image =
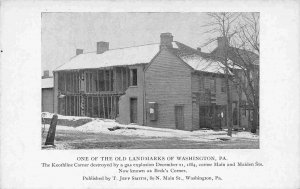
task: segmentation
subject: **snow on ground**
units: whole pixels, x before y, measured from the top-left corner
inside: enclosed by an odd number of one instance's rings
[[[58,114],[57,113],[58,119],[63,119],[70,120],[74,121],[82,119],[94,119],[90,117],[86,117],[72,116],[66,116]],[[46,112],[42,112],[42,118],[52,118],[54,114],[52,113]]]
[[[255,139],[259,139],[259,136],[251,133],[250,132],[246,132],[245,131],[241,132],[238,132],[232,135],[232,137],[239,138],[244,138]]]
[[[182,140],[205,141],[217,140],[224,139],[229,139],[234,140],[238,138],[254,139],[258,139],[260,137],[249,132],[238,132],[233,134],[231,139],[228,135],[227,137],[227,132],[223,130],[221,131],[206,130],[188,131],[177,130],[161,128],[155,128],[146,126],[142,126],[133,124],[125,125],[117,123],[115,120],[93,118],[93,120],[79,127],[57,126],[57,130],[69,130],[81,132],[92,133],[101,133],[113,135],[137,136],[141,137],[158,138],[179,138]],[[83,119],[89,117],[83,117],[65,116],[57,115],[61,119],[68,119],[72,120],[76,119]],[[108,130],[114,127],[118,127],[120,128],[113,131]],[[46,125],[46,132],[48,129],[49,125]],[[46,116],[51,117],[51,114],[47,114]]]

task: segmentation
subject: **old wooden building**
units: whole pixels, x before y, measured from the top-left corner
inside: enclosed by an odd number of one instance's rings
[[[202,128],[220,128],[225,126],[226,104],[226,92],[224,82],[224,67],[216,60],[210,59],[207,54],[173,40],[172,33],[162,33],[160,37],[160,43],[113,49],[109,49],[109,42],[97,42],[97,52],[84,52],[80,49],[75,50],[77,55],[54,71],[54,108],[57,113],[65,115],[85,116],[114,119],[125,124],[134,123],[156,127],[189,130],[196,130]],[[239,100],[236,92],[233,87],[232,93],[233,99]],[[236,104],[235,108],[239,108]]]
[[[53,77],[50,77],[49,74],[49,70],[45,70],[44,73],[44,75],[42,77],[41,94],[43,95],[41,96],[42,102],[42,112],[48,112],[53,113],[54,111],[54,93],[53,86],[54,88],[53,81]]]

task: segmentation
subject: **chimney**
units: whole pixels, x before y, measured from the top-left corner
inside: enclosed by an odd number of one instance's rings
[[[197,47],[197,51],[201,52],[201,48],[199,47]]]
[[[227,46],[228,46],[228,41],[226,37],[219,37],[217,38],[218,46],[219,48],[223,48]]]
[[[82,54],[83,54],[83,49],[76,49],[76,56]]]
[[[100,41],[101,42],[97,42],[97,54],[101,54],[104,53],[104,52],[109,50],[109,43],[108,42]]]
[[[42,79],[47,78],[49,78],[49,70],[44,70],[43,74]]]
[[[165,47],[167,47],[172,48],[173,37],[171,33],[161,33],[160,38],[160,48]]]

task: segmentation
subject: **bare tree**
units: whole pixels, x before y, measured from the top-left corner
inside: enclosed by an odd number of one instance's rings
[[[259,20],[259,13],[243,13],[240,18],[238,23],[236,26],[236,34],[233,41],[231,45],[235,47],[233,51],[241,65],[240,73],[235,74],[235,81],[237,81],[239,86],[242,90],[247,98],[248,104],[253,111],[253,118],[251,130],[252,133],[256,133],[257,128],[259,124],[259,64],[260,42],[259,33],[260,29]]]
[[[229,47],[230,39],[235,33],[235,29],[232,25],[236,22],[240,15],[239,13],[231,13],[222,12],[218,13],[207,13],[207,14],[209,18],[209,22],[202,27],[206,27],[206,31],[205,33],[213,35],[214,36],[210,39],[208,41],[205,45],[207,45],[217,39],[217,37],[221,37],[227,40],[224,42],[226,42],[224,47],[218,56],[224,66],[225,76],[225,82],[227,94],[227,115],[226,113],[227,119],[228,135],[232,137],[232,130],[233,126],[232,121],[232,105],[230,81],[229,76],[230,78],[229,59]]]
[[[227,40],[226,44],[219,53],[212,55],[216,58],[221,61],[224,67],[226,88],[227,90],[227,117],[228,135],[231,136],[232,128],[232,104],[230,82],[234,83],[234,85],[239,93],[239,95],[245,94],[247,99],[247,103],[253,111],[253,119],[251,128],[251,132],[255,133],[257,129],[259,116],[259,49],[260,44],[259,41],[259,13],[206,13],[210,18],[208,23],[203,26],[207,28],[205,33],[213,35],[204,45],[204,46],[209,44],[217,39],[217,36]],[[233,77],[230,75],[233,74]]]

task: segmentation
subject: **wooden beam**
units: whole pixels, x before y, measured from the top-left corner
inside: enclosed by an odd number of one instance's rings
[[[121,90],[122,92],[124,90],[123,81],[124,83],[123,78],[123,68],[121,68]]]
[[[109,69],[109,77],[108,81],[110,82],[108,82],[109,86],[108,88],[110,92],[111,90],[111,69]]]
[[[69,90],[72,94],[73,92],[73,82],[74,84],[73,72],[70,72],[70,85],[69,89],[71,90]]]
[[[105,105],[105,96],[102,97],[103,102],[102,100],[103,104],[102,102],[103,108],[103,115],[104,117],[102,118],[106,118]]]
[[[126,81],[125,89],[128,88],[129,84],[128,86],[128,70],[129,69],[125,68],[126,69],[126,73],[125,80],[126,78],[125,83]]]
[[[110,105],[109,102],[109,96],[107,96],[107,102],[106,100],[107,104],[106,102],[107,108],[107,112],[108,118],[110,118],[109,105]]]
[[[74,97],[73,95],[71,99],[72,101],[72,105],[73,103],[72,110],[73,110],[72,115],[73,117],[75,114],[75,108]]]
[[[68,96],[68,115],[70,115],[70,96]]]
[[[117,76],[116,78],[117,73],[117,69],[115,67],[113,70],[113,79],[114,77],[113,82],[113,91],[118,91],[116,90]]]
[[[90,93],[93,92],[93,82],[92,84],[93,80],[92,76],[93,78],[93,73],[90,72],[89,75],[90,75],[89,79],[90,77],[90,84],[89,82],[90,86]]]
[[[103,73],[104,79],[104,91],[107,91],[106,80],[106,72],[104,67],[103,71],[104,75]]]
[[[76,117],[78,113],[78,100],[77,95],[74,95],[75,100],[74,98],[75,106],[75,113],[74,113]]]
[[[118,117],[117,116],[117,107],[116,98],[118,97],[114,96],[114,116],[115,114],[114,118]]]
[[[64,75],[64,88],[65,90],[63,91],[67,91],[67,80],[66,73],[62,72]]]
[[[93,92],[92,77],[93,76],[92,72],[89,73],[89,77],[90,81],[89,79],[90,83],[89,81],[90,88],[90,92]]]
[[[91,99],[90,98],[92,97],[88,96],[88,100],[89,98],[88,102],[87,106],[88,104],[88,112],[89,116],[93,116],[91,114],[93,113],[90,111],[91,107],[90,108],[90,103],[89,103]]]
[[[72,86],[73,84],[71,91],[74,92],[75,90],[75,85],[74,87],[75,83],[74,72],[72,72]]]
[[[78,103],[79,105],[79,99],[78,101],[79,97],[77,94],[76,99],[76,106],[77,104],[76,109],[77,110],[76,114],[77,112],[76,116],[79,116],[79,108]]]
[[[106,105],[107,109],[106,107],[107,111],[107,118],[109,119],[110,118],[109,105],[109,98],[107,95],[106,100]]]
[[[72,104],[72,97],[71,95],[69,99],[70,111],[70,116],[72,116],[72,107],[73,109]]]
[[[66,106],[65,111],[65,115],[68,115],[68,96],[66,96],[66,103],[65,101]]]
[[[78,72],[78,94],[80,91],[81,87],[80,86],[81,82],[81,78],[80,75],[81,77],[79,70]]]
[[[67,107],[66,109],[67,104],[66,106],[67,102],[67,96],[65,96],[64,103],[64,114],[62,115],[66,115],[66,111]]]
[[[96,85],[96,91],[98,91],[99,93],[100,89],[99,82],[100,84],[99,79],[99,71],[97,68],[96,72],[97,76]]]
[[[76,78],[75,76],[76,88],[76,93],[78,93],[79,89],[78,91],[79,86],[78,88],[79,84],[78,79],[79,81],[78,76],[78,72],[75,72],[76,76],[75,74]]]
[[[94,104],[94,98],[95,97],[91,96],[92,100],[91,102],[92,102],[91,106],[92,105],[91,109],[92,107],[92,116],[91,117],[95,116],[94,115],[94,106],[93,108]]]
[[[109,118],[108,105],[107,107],[108,98],[109,97],[105,96],[105,105],[106,109],[105,107],[106,111],[105,110],[106,114],[106,118],[108,119]]]
[[[78,116],[81,116],[81,104],[80,95],[78,95]]]
[[[112,118],[113,114],[113,110],[112,107],[113,107],[112,104],[113,106],[112,101],[112,96],[110,96],[110,118]]]
[[[97,108],[98,112],[98,116],[100,119],[100,97],[98,95],[98,102],[97,100],[98,104]]]
[[[73,92],[76,93],[76,72],[74,70],[73,74],[74,80]]]
[[[133,83],[133,72],[131,68],[129,71],[129,85],[132,85]]]
[[[90,91],[88,89],[89,86],[88,83],[88,73],[87,72],[85,73],[86,79],[85,77],[86,88],[86,92]]]

